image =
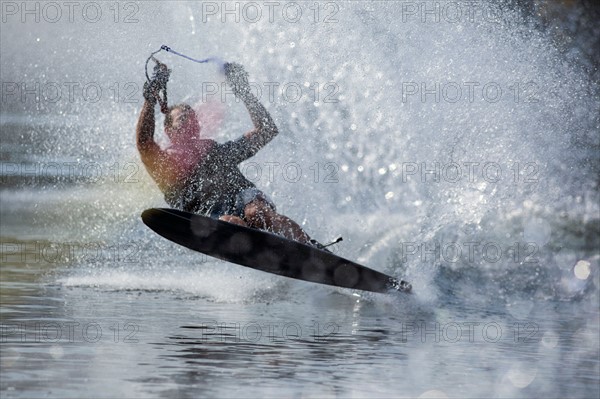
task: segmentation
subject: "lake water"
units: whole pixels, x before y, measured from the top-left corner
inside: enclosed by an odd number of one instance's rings
[[[347,2],[282,4],[270,20],[266,3],[239,3],[228,17],[222,17],[221,3],[163,2],[87,3],[86,13],[68,18],[67,5],[56,3],[64,12],[56,23],[53,7],[41,2],[39,23],[31,15],[22,22],[20,4],[2,11],[2,76],[0,230],[0,393],[3,398],[56,397],[377,397],[467,398],[498,397],[598,398],[600,394],[600,366],[598,138],[598,89],[581,64],[512,8],[475,3],[474,18],[449,18],[449,3],[467,8],[467,3],[439,2],[438,20],[423,12],[419,2]],[[137,157],[134,138],[146,57],[164,43],[192,57],[216,56],[245,64],[282,133],[265,149],[241,166],[243,172],[275,201],[279,210],[300,223],[323,243],[344,236],[332,249],[340,255],[413,283],[413,294],[370,294],[286,279],[218,261],[170,243],[142,225],[141,211],[166,204]],[[244,107],[220,92],[222,79],[215,65],[198,65],[164,52],[157,56],[174,70],[169,88],[170,102],[190,101],[202,115],[204,133],[221,141],[237,137],[252,127]],[[91,11],[102,10],[96,23]]]

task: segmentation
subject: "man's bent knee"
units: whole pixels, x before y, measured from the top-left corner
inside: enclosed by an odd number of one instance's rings
[[[251,226],[258,226],[259,228],[263,228],[269,224],[274,215],[276,215],[275,211],[265,202],[260,200],[255,200],[245,206],[244,211],[245,219]]]

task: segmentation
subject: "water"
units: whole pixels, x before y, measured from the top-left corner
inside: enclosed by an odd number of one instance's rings
[[[256,397],[261,396],[408,397],[597,397],[600,393],[598,191],[598,86],[577,57],[565,52],[514,7],[476,3],[473,17],[452,18],[448,2],[425,18],[410,2],[297,3],[303,13],[295,23],[294,4],[276,9],[272,19],[261,2],[262,18],[240,2],[238,23],[232,13],[223,23],[220,3],[99,3],[101,19],[93,23],[92,5],[69,21],[65,4],[61,20],[51,24],[53,6],[40,7],[39,23],[8,8],[2,27],[1,214],[2,226],[0,389],[3,397]],[[163,44],[194,58],[217,57],[245,64],[282,134],[241,168],[281,209],[323,242],[343,235],[336,253],[412,282],[413,296],[366,294],[289,280],[219,262],[168,243],[143,226],[138,215],[146,208],[165,204],[140,162],[133,141],[145,58]],[[204,133],[221,140],[236,137],[251,127],[244,108],[229,95],[221,102],[219,66],[196,64],[163,52],[158,57],[173,69],[169,102],[189,101],[203,113]]]

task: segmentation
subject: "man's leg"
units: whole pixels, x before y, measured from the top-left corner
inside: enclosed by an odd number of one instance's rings
[[[296,222],[285,216],[279,214],[275,211],[264,200],[256,199],[244,207],[245,220],[248,226],[269,231],[280,234],[286,238],[303,243],[309,243],[310,238]]]
[[[239,217],[231,215],[224,215],[220,217],[219,216],[219,220],[247,227],[248,226],[246,222],[244,222],[244,220]]]

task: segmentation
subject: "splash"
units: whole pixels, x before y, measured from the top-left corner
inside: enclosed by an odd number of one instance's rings
[[[114,53],[82,45],[67,25],[55,25],[58,37],[68,37],[43,66],[31,59],[22,72],[84,80],[89,76],[110,83],[117,76],[127,82],[143,82],[140,70],[149,51],[167,39],[153,27],[168,25],[178,47],[192,54],[217,54],[223,59],[241,62],[262,94],[261,99],[276,119],[281,135],[242,168],[254,182],[272,197],[282,212],[303,223],[310,234],[322,240],[341,235],[346,238],[338,254],[408,278],[426,295],[462,295],[490,288],[501,297],[517,294],[555,298],[578,298],[595,284],[580,282],[581,261],[591,264],[588,281],[596,280],[597,260],[592,252],[598,235],[593,227],[598,215],[598,87],[584,71],[560,52],[551,38],[509,2],[483,3],[472,18],[432,18],[407,14],[402,2],[375,2],[336,1],[336,14],[325,23],[323,14],[308,14],[293,23],[285,18],[242,19],[236,24],[203,15],[201,5],[154,3],[143,15],[148,23],[122,49],[112,65],[105,65]],[[43,109],[51,115],[71,115],[71,119],[33,136],[46,144],[32,145],[25,157],[94,159],[107,166],[126,161],[139,162],[132,137],[140,103],[58,103]],[[168,62],[173,70],[169,88],[171,100],[185,99],[206,111],[207,129],[220,140],[236,138],[251,128],[246,109],[221,90],[211,95],[207,88],[223,87],[220,74],[197,67],[180,56]],[[83,222],[118,239],[127,234],[143,235],[137,216],[143,206],[163,204],[162,196],[139,168],[140,184],[113,186],[110,198],[93,205]],[[118,41],[118,33],[106,29],[107,41]],[[502,250],[500,260],[493,262],[492,248]],[[74,218],[69,227],[75,232],[82,220]],[[64,203],[74,200],[67,191],[61,197]],[[40,34],[33,28],[21,40]],[[526,264],[533,254],[539,261],[537,265]],[[203,21],[190,31],[189,21]],[[126,223],[121,223],[124,214],[130,215]],[[18,40],[7,47],[25,44]],[[68,72],[58,67],[70,64]],[[157,138],[162,138],[159,120]]]

